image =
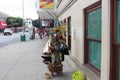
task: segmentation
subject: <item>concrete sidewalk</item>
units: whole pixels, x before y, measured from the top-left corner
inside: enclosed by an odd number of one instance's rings
[[[9,45],[2,48],[0,48],[0,80],[47,80],[49,79],[45,79],[44,75],[45,73],[49,73],[48,68],[47,70],[47,65],[45,65],[42,61],[43,59],[41,58],[42,52],[46,43],[48,39],[41,39],[37,38],[34,40],[28,40],[24,42],[20,42]],[[50,79],[48,80],[71,80],[72,73],[74,72],[74,71],[69,64],[65,61],[63,63],[64,67],[63,65],[63,76],[57,76],[53,77]]]

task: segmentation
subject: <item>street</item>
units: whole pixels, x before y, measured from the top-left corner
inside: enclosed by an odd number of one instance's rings
[[[20,40],[20,35],[23,33],[21,32],[17,33],[13,33],[12,35],[4,36],[1,32],[0,37],[0,48],[13,43],[21,41]],[[26,38],[29,38],[29,34],[28,33],[24,33],[26,34]]]

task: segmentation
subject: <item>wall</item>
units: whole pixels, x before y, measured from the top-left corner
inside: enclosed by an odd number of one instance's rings
[[[109,66],[110,62],[110,0],[103,0],[102,3],[102,16],[103,14],[102,19],[102,57],[101,61],[102,59],[101,64],[102,64],[101,67],[102,72],[101,73],[101,80],[109,80],[109,70],[110,64]]]
[[[62,20],[63,20],[69,17],[70,16],[71,16],[71,20],[72,34],[72,48],[70,56],[76,60],[77,61],[78,65],[73,64],[72,65],[74,69],[78,69],[76,68],[81,66],[77,66],[79,65],[83,65],[84,63],[84,9],[94,3],[100,0],[77,0],[77,2],[76,2],[67,10],[61,15],[60,15],[59,19]],[[89,75],[85,75],[87,76],[87,80],[109,80],[109,67],[108,63],[109,65],[110,49],[110,20],[109,22],[110,18],[109,19],[110,15],[110,4],[109,0],[103,0],[102,3],[102,48],[100,49],[102,49],[101,53],[102,51],[101,61],[102,59],[101,64],[101,77],[97,76],[100,78],[91,78],[91,76]],[[62,0],[62,1],[59,7],[58,8],[58,15],[60,12],[64,7],[66,2],[63,1],[65,0]],[[93,74],[92,77],[94,77]],[[70,59],[69,61],[71,61]],[[82,69],[84,68],[80,68]],[[81,70],[83,71],[85,70]]]

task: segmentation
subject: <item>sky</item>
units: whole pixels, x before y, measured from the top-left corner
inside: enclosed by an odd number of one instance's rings
[[[35,5],[35,0],[5,0],[0,0],[0,11],[5,13],[9,15],[9,16],[18,17],[19,17],[23,18],[24,16],[24,19],[29,18],[34,19],[38,19],[38,16],[36,12]],[[24,10],[23,7],[23,1],[24,1]]]

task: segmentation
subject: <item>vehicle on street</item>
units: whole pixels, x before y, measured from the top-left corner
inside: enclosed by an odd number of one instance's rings
[[[12,31],[11,28],[6,28],[4,31],[4,35],[12,35]]]

